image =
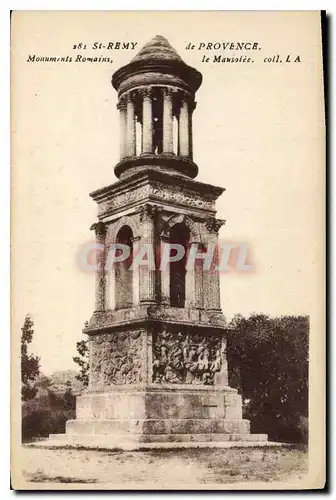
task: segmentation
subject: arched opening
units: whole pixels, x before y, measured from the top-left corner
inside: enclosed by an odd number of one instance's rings
[[[115,305],[116,309],[121,309],[128,308],[133,306],[133,271],[130,267],[132,263],[133,255],[133,233],[130,227],[125,225],[119,231],[116,239],[116,243],[123,244],[129,247],[130,253],[128,258],[120,262],[115,262]],[[121,253],[121,249],[117,251]]]
[[[186,293],[186,271],[187,251],[190,235],[189,229],[182,223],[177,223],[171,228],[170,235],[170,242],[173,244],[178,244],[183,246],[185,250],[183,258],[175,262],[171,262],[169,270],[170,276],[170,305],[173,307],[178,307],[182,308],[185,307]],[[171,249],[171,256],[176,255],[176,250]]]

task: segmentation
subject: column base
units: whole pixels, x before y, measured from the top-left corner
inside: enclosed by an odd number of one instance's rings
[[[151,386],[143,387],[120,386],[103,392],[89,392],[77,398],[77,418],[66,423],[66,435],[50,435],[51,442],[57,441],[67,445],[129,449],[136,449],[145,444],[155,447],[171,447],[183,445],[183,447],[212,446],[219,447],[221,442],[225,448],[230,443],[258,444],[267,442],[267,434],[250,434],[250,422],[242,418],[241,398],[233,388],[195,387],[189,385],[163,386],[152,384]]]

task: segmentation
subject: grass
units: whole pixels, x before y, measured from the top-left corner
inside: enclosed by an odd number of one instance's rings
[[[115,488],[124,488],[129,484],[132,488],[144,489],[148,486],[166,489],[177,488],[184,488],[188,485],[192,488],[207,485],[224,485],[230,483],[264,482],[266,483],[303,478],[307,471],[307,450],[302,447],[256,448],[200,449],[117,451],[78,449],[46,449],[23,446],[22,463],[23,473],[27,482],[38,483],[98,484],[101,488],[113,484]]]

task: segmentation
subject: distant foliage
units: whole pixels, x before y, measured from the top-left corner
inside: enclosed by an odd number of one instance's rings
[[[21,392],[22,400],[26,401],[35,397],[37,390],[35,383],[40,371],[40,358],[28,353],[28,345],[32,342],[34,333],[34,325],[31,318],[28,314],[25,319],[23,327],[21,329],[22,334],[21,335]]]
[[[50,376],[51,384],[50,389],[57,393],[64,393],[70,385],[72,390],[75,395],[79,395],[83,389],[83,384],[77,380],[78,370],[71,370],[61,370],[53,372]]]
[[[80,367],[80,372],[76,377],[85,387],[88,386],[89,380],[89,355],[88,340],[83,340],[76,343],[77,351],[80,356],[73,357],[73,361]]]
[[[238,389],[243,396],[244,406],[244,417],[250,419],[252,432],[259,433],[268,433],[270,439],[291,442],[306,442],[308,438],[308,353],[309,319],[304,316],[289,316],[274,318],[259,314],[255,314],[247,318],[236,316],[230,324],[232,331],[228,337],[228,347],[227,352],[230,371],[230,385]]]

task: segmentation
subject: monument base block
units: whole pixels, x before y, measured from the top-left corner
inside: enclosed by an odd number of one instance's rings
[[[182,443],[184,447],[210,444],[218,447],[220,443],[239,442],[259,444],[267,442],[267,434],[250,434],[250,422],[242,418],[242,401],[236,390],[229,387],[215,388],[211,386],[168,385],[153,384],[149,386],[121,386],[102,391],[89,391],[77,398],[76,420],[67,421],[65,435],[50,435],[51,440],[70,445],[128,449],[137,448],[142,444],[161,445]]]

